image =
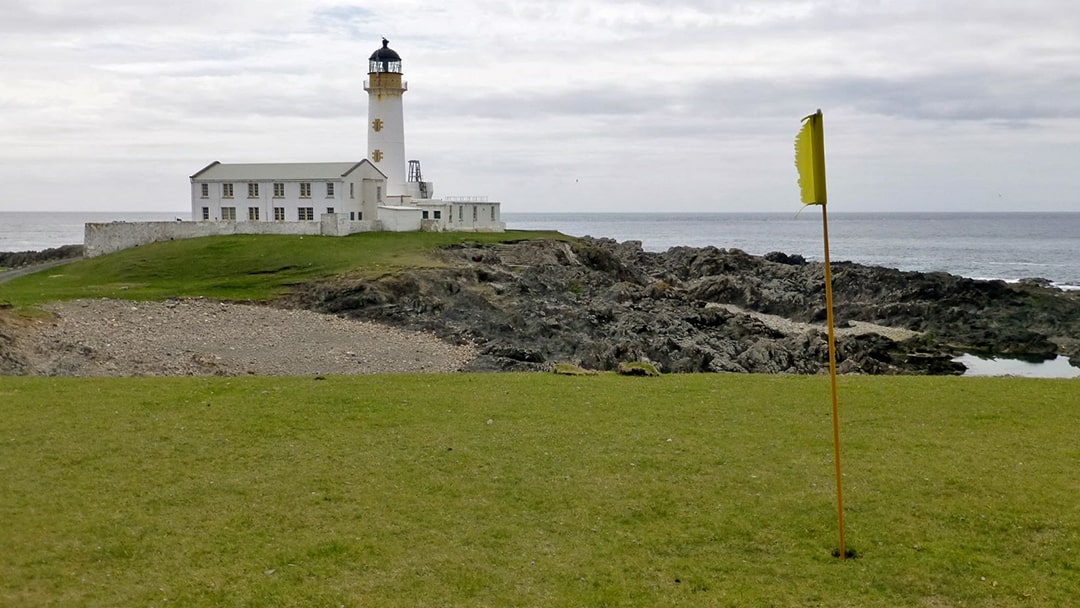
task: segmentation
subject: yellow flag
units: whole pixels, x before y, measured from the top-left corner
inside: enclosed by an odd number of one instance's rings
[[[826,191],[823,124],[822,114],[820,108],[817,112],[804,118],[804,123],[795,140],[795,163],[798,171],[801,200],[805,205],[825,205],[827,201]]]

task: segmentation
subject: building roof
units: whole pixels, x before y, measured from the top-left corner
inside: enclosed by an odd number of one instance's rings
[[[292,163],[235,163],[225,164],[215,161],[193,175],[191,179],[222,181],[321,180],[333,180],[347,176],[361,166],[367,164],[384,176],[371,162],[366,159],[358,162]]]
[[[388,47],[389,41],[385,38],[382,39],[382,47],[373,52],[369,59],[371,61],[401,61],[399,54]]]

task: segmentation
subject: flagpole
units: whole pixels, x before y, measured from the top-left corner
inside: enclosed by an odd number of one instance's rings
[[[821,204],[823,224],[824,258],[828,337],[830,374],[832,399],[832,416],[834,440],[834,457],[836,485],[839,539],[839,559],[843,561],[846,557],[841,458],[836,357],[831,266],[829,251],[827,204]]]
[[[824,266],[830,375],[832,398],[832,415],[834,438],[834,460],[836,480],[837,510],[839,526],[839,546],[838,557],[842,560],[846,559],[842,477],[837,380],[837,374],[831,267],[829,248],[823,122],[822,112],[819,108],[815,113],[803,118],[803,125],[795,139],[795,163],[799,176],[800,198],[804,205],[820,205],[822,210],[824,253]]]

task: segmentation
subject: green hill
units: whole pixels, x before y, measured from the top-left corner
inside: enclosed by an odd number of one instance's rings
[[[438,247],[452,244],[501,242],[537,238],[568,238],[557,233],[511,231],[504,233],[365,233],[342,237],[248,235],[180,240],[150,244],[74,263],[0,284],[0,302],[23,306],[58,300],[103,297],[137,300],[157,300],[173,297],[199,297],[243,301],[264,301],[279,296],[295,284],[345,273],[376,276],[406,267],[433,267],[442,265],[433,251]]]

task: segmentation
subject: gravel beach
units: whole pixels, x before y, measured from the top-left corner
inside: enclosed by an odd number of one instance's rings
[[[50,304],[44,307],[54,318],[24,324],[11,334],[25,374],[71,376],[296,375],[443,372],[458,371],[476,356],[473,347],[451,345],[429,334],[303,310],[289,310],[257,305],[226,303],[201,299],[143,302],[97,299]]]

